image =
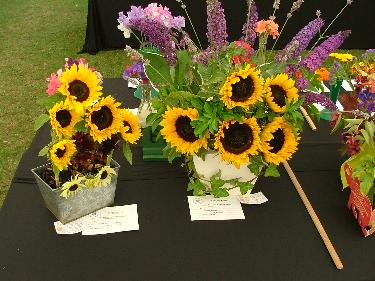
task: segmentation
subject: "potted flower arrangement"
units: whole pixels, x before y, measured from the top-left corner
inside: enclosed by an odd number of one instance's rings
[[[340,128],[343,130],[342,137],[345,144],[341,150],[342,154],[346,153],[351,157],[343,163],[341,167],[341,179],[343,184],[343,188],[350,187],[350,194],[348,206],[352,211],[360,226],[364,235],[367,236],[375,232],[375,205],[374,200],[375,186],[374,182],[375,176],[375,72],[374,62],[375,62],[374,50],[369,50],[360,58],[351,58],[351,62],[349,67],[334,70],[332,74],[333,79],[344,80],[348,81],[354,91],[347,93],[341,93],[342,98],[340,100],[343,105],[344,110],[335,112],[332,116],[332,120],[333,132]]]
[[[120,166],[112,157],[113,150],[122,140],[124,156],[131,163],[133,158],[129,144],[134,144],[141,137],[141,132],[137,117],[127,109],[121,108],[119,103],[110,95],[104,97],[102,91],[102,75],[93,68],[90,68],[83,58],[76,61],[69,58],[66,62],[64,69],[60,69],[48,78],[47,96],[41,99],[39,103],[47,108],[48,114],[43,114],[35,121],[35,129],[40,128],[44,123],[49,122],[51,129],[51,142],[39,152],[39,156],[46,156],[49,161],[46,165],[32,169],[47,207],[62,223],[68,222],[106,206],[113,204],[118,173]]]
[[[298,9],[303,1],[294,2],[281,30],[276,22],[275,13],[279,8],[280,2],[276,0],[273,5],[273,14],[267,19],[259,20],[255,1],[248,1],[248,16],[243,28],[243,37],[233,42],[227,42],[226,21],[224,11],[219,0],[207,0],[207,31],[208,47],[204,49],[191,23],[194,33],[193,39],[183,30],[186,21],[182,16],[174,17],[167,7],[153,3],[144,8],[132,6],[126,15],[121,12],[118,19],[120,29],[127,38],[133,34],[139,39],[141,46],[155,46],[158,51],[142,50],[130,50],[139,54],[135,63],[142,62],[143,72],[152,86],[157,90],[158,94],[152,101],[153,112],[147,116],[147,123],[154,129],[161,126],[159,134],[168,144],[163,151],[169,161],[183,155],[191,178],[187,190],[192,190],[194,195],[212,194],[217,197],[233,194],[246,194],[250,192],[258,176],[279,176],[277,166],[290,158],[296,152],[304,120],[301,109],[305,96],[304,90],[317,90],[321,88],[321,81],[315,72],[327,58],[328,54],[340,46],[351,31],[340,32],[329,37],[302,57],[304,51],[315,36],[320,33],[317,43],[324,38],[328,28],[319,33],[324,23],[319,11],[317,18],[308,23],[290,42],[284,49],[275,56],[267,50],[269,41],[276,38],[272,50],[290,18]],[[186,5],[182,0],[177,0],[185,12],[191,24]],[[259,48],[254,48],[257,39]],[[345,8],[352,1],[347,1]]]

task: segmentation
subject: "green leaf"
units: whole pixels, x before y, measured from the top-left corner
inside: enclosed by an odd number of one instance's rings
[[[42,114],[35,120],[34,125],[34,130],[36,131],[40,128],[47,122],[49,121],[49,115],[47,114]]]
[[[360,130],[367,144],[368,143],[369,145],[370,141],[370,136],[368,132],[366,130],[362,129]]]
[[[45,146],[39,151],[38,156],[39,156],[41,157],[47,155],[47,154],[49,150],[49,146]]]
[[[367,173],[363,175],[362,176],[360,179],[360,189],[362,193],[368,195],[370,190],[371,190],[374,184],[374,179],[372,174],[367,174]]]
[[[145,68],[146,74],[151,81],[159,88],[162,86],[172,86],[173,88],[173,82],[170,71],[170,66],[167,62],[163,56],[158,54],[149,52],[141,51],[145,59],[149,61],[149,63],[145,64]]]
[[[266,117],[268,115],[267,112],[266,112],[264,107],[262,106],[263,107],[259,107],[256,112],[255,117],[255,118],[260,119]]]
[[[150,126],[161,116],[157,113],[151,113],[147,116],[146,120],[146,124],[149,126]]]
[[[180,87],[185,85],[186,84],[187,84],[185,80],[186,74],[190,65],[191,65],[191,59],[187,51],[186,50],[182,50],[177,52],[177,62],[175,76],[175,83]]]
[[[271,164],[266,168],[264,176],[267,177],[279,177],[280,175],[280,174],[278,170],[276,165],[272,164]]]
[[[189,191],[193,191],[193,195],[196,196],[201,196],[205,195],[206,186],[199,180],[194,179],[190,178],[190,182],[189,182],[187,190]]]
[[[229,196],[229,192],[224,188],[212,188],[210,192],[215,198],[225,197]]]
[[[75,126],[75,130],[85,133],[89,132],[88,131],[88,128],[84,125],[86,124],[84,120],[82,120],[78,122]]]
[[[132,164],[132,152],[130,146],[128,142],[123,142],[123,154],[126,159],[129,163],[131,166]]]
[[[241,194],[243,195],[245,194],[255,186],[250,182],[242,182],[238,181],[237,185],[240,189]]]
[[[60,93],[56,93],[56,94],[50,96],[46,96],[38,100],[37,103],[38,104],[42,106],[46,107],[47,110],[51,109],[54,105],[60,102],[65,100],[65,96]]]

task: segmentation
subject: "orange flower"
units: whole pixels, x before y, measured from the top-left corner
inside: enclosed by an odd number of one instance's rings
[[[320,77],[316,78],[320,81],[325,81],[329,80],[330,73],[329,72],[327,69],[328,68],[323,67],[318,69],[314,72]]]
[[[279,35],[278,28],[279,26],[272,20],[261,20],[256,23],[256,26],[255,31],[258,33],[262,33],[267,32],[272,35],[273,39],[274,39]]]

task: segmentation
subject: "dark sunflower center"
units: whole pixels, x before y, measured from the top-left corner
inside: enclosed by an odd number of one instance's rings
[[[79,185],[76,184],[72,185],[69,189],[69,191],[73,191],[77,190],[78,186]]]
[[[240,81],[232,85],[232,93],[231,100],[232,100],[236,102],[241,102],[245,101],[250,98],[253,94],[255,89],[253,79],[250,77],[248,77],[244,79],[240,77]]]
[[[249,149],[253,142],[253,134],[251,128],[246,124],[242,124],[236,123],[230,125],[229,128],[224,130],[224,138],[221,139],[224,149],[229,152],[235,154],[239,154]]]
[[[56,151],[56,153],[55,153],[58,158],[62,158],[64,155],[66,150],[64,149],[60,149],[59,147]]]
[[[125,127],[129,127],[128,131],[125,133],[132,133],[132,130],[130,125],[127,121],[123,121],[124,128]]]
[[[61,110],[56,113],[56,119],[62,128],[66,127],[70,124],[72,117],[69,111],[67,110]]]
[[[102,106],[101,109],[92,113],[91,118],[92,123],[96,125],[100,131],[101,130],[102,130],[109,127],[112,123],[113,122],[113,118],[112,111],[106,106]]]
[[[279,152],[283,146],[284,145],[285,137],[282,129],[278,129],[271,135],[273,135],[273,139],[269,142],[270,146],[272,146],[272,148],[270,151],[270,152],[275,153]]]
[[[182,116],[178,117],[175,123],[176,131],[179,136],[183,139],[188,142],[193,142],[199,139],[197,138],[194,134],[194,128],[190,125],[191,120],[189,117],[185,116]]]
[[[68,90],[70,94],[76,97],[78,102],[82,102],[86,100],[89,96],[89,89],[85,83],[79,80],[75,80],[71,82],[70,81]]]
[[[103,171],[103,173],[101,175],[101,179],[103,180],[107,178],[108,174],[108,172],[107,171]]]
[[[281,87],[277,85],[272,85],[271,87],[271,91],[273,99],[273,100],[278,106],[282,107],[286,105],[285,99],[286,97],[286,91]]]

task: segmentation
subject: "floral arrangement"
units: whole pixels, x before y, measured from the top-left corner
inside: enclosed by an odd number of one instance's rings
[[[126,15],[121,11],[118,20],[120,29],[128,39],[133,34],[140,42],[140,50],[125,49],[132,59],[132,64],[124,72],[130,73],[140,81],[146,80],[159,94],[151,100],[154,112],[147,116],[147,123],[154,129],[161,127],[159,137],[163,137],[167,144],[164,153],[170,161],[179,156],[183,155],[191,177],[188,190],[192,190],[194,195],[202,195],[210,193],[216,196],[227,196],[229,189],[239,187],[243,195],[253,188],[254,181],[241,181],[237,178],[222,180],[220,172],[212,176],[209,180],[201,178],[196,171],[193,158],[198,157],[204,159],[207,153],[217,153],[222,161],[237,168],[246,167],[256,176],[278,176],[277,166],[290,158],[296,152],[304,120],[300,108],[304,101],[306,91],[317,91],[322,87],[320,77],[315,71],[322,66],[328,55],[339,47],[351,31],[343,31],[328,37],[326,33],[333,22],[322,32],[325,21],[321,17],[321,12],[290,40],[289,44],[275,56],[273,50],[287,23],[304,1],[298,0],[293,3],[281,29],[276,21],[275,12],[279,9],[280,1],[274,0],[273,13],[268,19],[259,19],[255,1],[248,0],[248,11],[247,18],[243,26],[243,37],[233,42],[229,42],[224,11],[219,0],[207,0],[207,36],[208,46],[204,48],[191,22],[185,3],[181,0],[176,0],[184,11],[193,31],[193,38],[185,30],[185,18],[181,16],[173,16],[167,7],[153,3],[144,8],[132,6]],[[317,40],[310,51],[304,52],[312,40],[319,34]],[[338,15],[353,2],[348,0]],[[268,52],[269,41],[275,39],[274,44]],[[127,73],[123,78],[130,79]]]
[[[47,95],[38,102],[46,108],[49,114],[43,114],[35,121],[35,129],[39,128],[45,123],[49,121],[51,129],[51,135],[52,141],[40,151],[39,156],[45,156],[49,159],[50,163],[41,176],[50,187],[60,191],[60,195],[66,198],[75,194],[83,188],[89,188],[107,186],[116,172],[111,166],[112,153],[119,142],[123,141],[123,151],[126,158],[131,164],[132,155],[129,143],[134,145],[141,136],[141,132],[137,117],[127,109],[121,108],[119,103],[110,95],[104,97],[102,91],[102,75],[93,68],[90,68],[84,59],[75,60],[67,58],[64,68],[52,74],[47,78],[48,84]]]
[[[346,153],[351,157],[343,163],[341,170],[341,176],[344,188],[348,186],[347,179],[345,175],[350,168],[350,175],[354,178],[358,179],[361,193],[369,198],[371,204],[373,204],[375,189],[374,181],[375,175],[375,81],[375,50],[368,50],[359,58],[346,54],[339,54],[335,53],[330,55],[334,60],[334,65],[330,73],[332,82],[346,80],[351,85],[353,92],[339,94],[343,96],[340,100],[344,109],[333,114],[331,123],[335,132],[339,128],[343,130],[342,136],[344,144],[340,152]]]

